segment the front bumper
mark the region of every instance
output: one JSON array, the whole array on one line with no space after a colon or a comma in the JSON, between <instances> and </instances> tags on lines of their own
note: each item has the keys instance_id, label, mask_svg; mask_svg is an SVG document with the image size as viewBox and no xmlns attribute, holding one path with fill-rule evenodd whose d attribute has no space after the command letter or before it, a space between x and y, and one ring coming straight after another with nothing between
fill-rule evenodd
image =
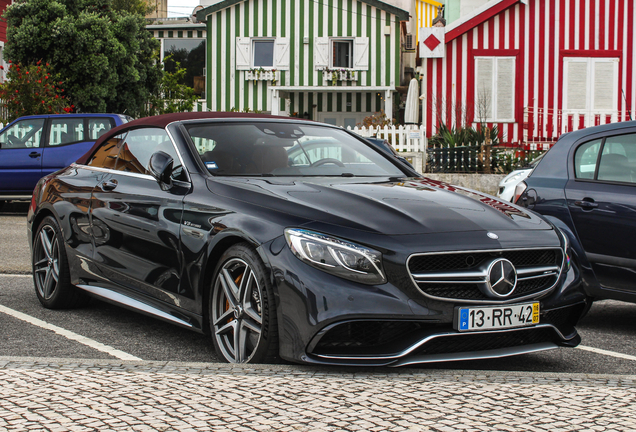
<instances>
[{"instance_id":1,"label":"front bumper","mask_svg":"<svg viewBox=\"0 0 636 432\"><path fill-rule=\"evenodd\" d=\"M539 298L541 315L537 326L499 330L460 332L453 328L456 302L428 299L416 288L405 269L404 262L384 262L389 282L383 285L367 286L344 280L318 270L301 262L285 247L270 260L276 293L281 355L285 359L303 363L376 366L398 366L420 363L500 357L545 350L565 346L576 346L581 341L574 327L585 307L585 296L582 289L578 267L573 266L562 274L555 288Z\"/></svg>"},{"instance_id":2,"label":"front bumper","mask_svg":"<svg viewBox=\"0 0 636 432\"><path fill-rule=\"evenodd\" d=\"M401 366L410 364L501 357L551 349L561 346L577 346L581 339L572 325L583 312L584 302L577 305L546 311L541 314L541 323L533 327L469 332L459 332L445 325L433 326L415 321L384 321L350 321L331 325L319 333L308 347L308 360L318 363L371 365L376 366Z\"/></svg>"}]
</instances>

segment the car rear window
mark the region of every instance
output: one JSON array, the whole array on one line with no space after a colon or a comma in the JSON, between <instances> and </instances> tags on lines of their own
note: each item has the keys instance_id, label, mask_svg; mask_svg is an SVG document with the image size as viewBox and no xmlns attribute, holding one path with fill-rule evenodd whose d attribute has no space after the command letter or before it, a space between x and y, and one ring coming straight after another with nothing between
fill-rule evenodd
<instances>
[{"instance_id":1,"label":"car rear window","mask_svg":"<svg viewBox=\"0 0 636 432\"><path fill-rule=\"evenodd\" d=\"M109 130L114 127L114 121L109 118L88 118L88 136L90 140L96 140Z\"/></svg>"},{"instance_id":2,"label":"car rear window","mask_svg":"<svg viewBox=\"0 0 636 432\"><path fill-rule=\"evenodd\" d=\"M594 179L595 170L599 152L602 145L602 139L591 141L582 145L576 150L575 157L575 177L581 179Z\"/></svg>"}]
</instances>

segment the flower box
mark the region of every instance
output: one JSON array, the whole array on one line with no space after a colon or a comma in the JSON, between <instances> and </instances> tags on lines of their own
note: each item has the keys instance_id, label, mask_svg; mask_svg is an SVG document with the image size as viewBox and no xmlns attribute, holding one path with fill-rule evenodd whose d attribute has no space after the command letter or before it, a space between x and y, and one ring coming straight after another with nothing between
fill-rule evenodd
<instances>
[{"instance_id":1,"label":"flower box","mask_svg":"<svg viewBox=\"0 0 636 432\"><path fill-rule=\"evenodd\" d=\"M357 71L353 70L343 69L345 70L323 70L323 80L327 81L331 81L335 85L339 81L353 81L357 80L358 76Z\"/></svg>"},{"instance_id":2,"label":"flower box","mask_svg":"<svg viewBox=\"0 0 636 432\"><path fill-rule=\"evenodd\" d=\"M245 76L245 80L252 80L273 81L278 81L278 71L274 70L264 70L254 69L246 71Z\"/></svg>"}]
</instances>

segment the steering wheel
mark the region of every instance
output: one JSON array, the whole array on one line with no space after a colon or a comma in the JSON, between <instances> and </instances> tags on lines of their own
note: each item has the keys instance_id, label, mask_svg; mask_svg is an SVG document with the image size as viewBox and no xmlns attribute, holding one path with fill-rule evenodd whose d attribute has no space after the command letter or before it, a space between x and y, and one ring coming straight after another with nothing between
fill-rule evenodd
<instances>
[{"instance_id":1,"label":"steering wheel","mask_svg":"<svg viewBox=\"0 0 636 432\"><path fill-rule=\"evenodd\" d=\"M333 158L323 158L311 164L310 167L315 167L330 163L337 165L341 167L345 167L345 164L340 161L340 160Z\"/></svg>"}]
</instances>

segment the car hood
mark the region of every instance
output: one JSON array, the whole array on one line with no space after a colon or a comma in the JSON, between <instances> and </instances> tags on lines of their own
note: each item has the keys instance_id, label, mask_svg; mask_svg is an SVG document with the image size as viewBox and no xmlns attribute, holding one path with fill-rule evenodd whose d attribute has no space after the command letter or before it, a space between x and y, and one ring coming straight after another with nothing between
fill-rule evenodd
<instances>
[{"instance_id":1,"label":"car hood","mask_svg":"<svg viewBox=\"0 0 636 432\"><path fill-rule=\"evenodd\" d=\"M366 178L245 178L217 177L208 181L208 187L213 193L264 208L310 220L361 230L391 235L419 234L470 231L494 231L528 229L532 230L551 229L550 225L536 215L509 203L503 202L492 196L429 179L405 179L398 181L388 179Z\"/></svg>"}]
</instances>

